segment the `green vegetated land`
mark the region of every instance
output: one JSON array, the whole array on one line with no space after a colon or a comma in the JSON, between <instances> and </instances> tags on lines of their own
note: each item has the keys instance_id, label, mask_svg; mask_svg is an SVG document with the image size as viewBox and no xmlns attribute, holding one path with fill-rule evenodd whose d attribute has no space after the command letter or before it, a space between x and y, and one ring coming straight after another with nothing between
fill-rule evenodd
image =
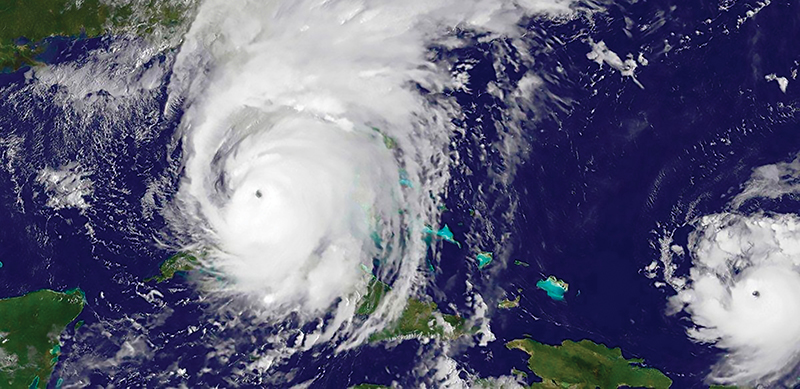
<instances>
[{"instance_id":1,"label":"green vegetated land","mask_svg":"<svg viewBox=\"0 0 800 389\"><path fill-rule=\"evenodd\" d=\"M382 385L368 384L361 384L350 387L349 389L389 389L390 387Z\"/></svg>"},{"instance_id":2,"label":"green vegetated land","mask_svg":"<svg viewBox=\"0 0 800 389\"><path fill-rule=\"evenodd\" d=\"M170 5L163 1L153 0L138 10L129 4L118 6L110 6L98 0L83 0L78 7L75 0L2 0L0 4L0 70L15 70L22 66L36 63L35 56L43 51L42 41L46 38L55 36L72 37L97 37L113 31L122 31L127 28L135 28L136 32L145 33L151 31L154 25L175 25L180 23L187 9L180 5Z\"/></svg>"},{"instance_id":3,"label":"green vegetated land","mask_svg":"<svg viewBox=\"0 0 800 389\"><path fill-rule=\"evenodd\" d=\"M415 299L410 299L407 304L399 319L383 331L372 335L369 341L378 341L406 336L451 337L457 337L467 333L464 319L456 315L441 314L437 309L437 305L432 302L425 302ZM197 257L191 253L182 252L174 255L166 260L160 267L160 274L146 279L145 282L153 281L161 282L171 279L177 274L194 270L200 267ZM390 286L374 278L368 286L368 290L356 311L358 315L367 316L373 313L377 308L385 295L391 290ZM438 320L439 316L451 328L447 329Z\"/></svg>"},{"instance_id":4,"label":"green vegetated land","mask_svg":"<svg viewBox=\"0 0 800 389\"><path fill-rule=\"evenodd\" d=\"M503 300L498 303L498 308L503 309L510 309L515 308L519 306L521 296L519 294L514 300L506 299Z\"/></svg>"},{"instance_id":5,"label":"green vegetated land","mask_svg":"<svg viewBox=\"0 0 800 389\"><path fill-rule=\"evenodd\" d=\"M370 315L376 310L383 298L391 289L388 285L375 279L373 279L369 284L367 294L363 297L362 301L357 310L356 313L360 315Z\"/></svg>"},{"instance_id":6,"label":"green vegetated land","mask_svg":"<svg viewBox=\"0 0 800 389\"><path fill-rule=\"evenodd\" d=\"M164 261L160 267L160 274L146 279L145 282L155 280L160 283L172 278L177 274L187 272L199 268L199 262L196 256L190 253L180 252L170 257L165 261Z\"/></svg>"},{"instance_id":7,"label":"green vegetated land","mask_svg":"<svg viewBox=\"0 0 800 389\"><path fill-rule=\"evenodd\" d=\"M53 369L60 353L59 337L66 327L70 323L79 315L84 306L84 295L80 290L76 289L61 293L49 290L41 290L17 297L0 300L0 388L31 388L46 387Z\"/></svg>"},{"instance_id":8,"label":"green vegetated land","mask_svg":"<svg viewBox=\"0 0 800 389\"><path fill-rule=\"evenodd\" d=\"M455 338L467 333L465 326L466 321L461 316L442 314L437 311L437 305L432 302L425 302L415 299L409 299L406 306L399 319L383 331L373 334L369 340L373 342L406 336L439 337ZM362 302L357 310L359 315L368 315L374 312L382 299L391 288L386 284L374 278L369 285L367 294L363 297ZM447 329L437 318L442 319L451 329Z\"/></svg>"},{"instance_id":9,"label":"green vegetated land","mask_svg":"<svg viewBox=\"0 0 800 389\"><path fill-rule=\"evenodd\" d=\"M511 341L506 344L507 349L518 349L529 354L528 366L531 371L543 380L533 384L531 388L541 388L612 389L622 386L667 389L673 384L671 380L659 370L637 366L644 360L625 360L619 348L610 349L602 345L586 340L575 342L566 339L559 347L539 343L531 339L520 339Z\"/></svg>"}]
</instances>

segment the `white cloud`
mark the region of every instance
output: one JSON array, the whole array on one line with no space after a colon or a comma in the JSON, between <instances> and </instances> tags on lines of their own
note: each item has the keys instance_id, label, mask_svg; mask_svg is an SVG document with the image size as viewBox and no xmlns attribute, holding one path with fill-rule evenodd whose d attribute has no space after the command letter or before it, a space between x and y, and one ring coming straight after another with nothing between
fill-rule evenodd
<instances>
[{"instance_id":1,"label":"white cloud","mask_svg":"<svg viewBox=\"0 0 800 389\"><path fill-rule=\"evenodd\" d=\"M417 0L403 2L379 1L251 1L207 0L201 6L178 57L170 87L172 104L183 101L188 105L181 126L186 135L185 177L176 201L179 217L173 225L192 234L190 246L206 250L206 269L222 278L209 286L224 292L255 297L275 316L298 312L305 317L316 318L336 304L334 320L305 341L325 341L352 317L357 294L364 294L365 277L361 265L371 268L373 257L382 259L381 274L394 279L392 292L364 327L373 330L400 312L413 288L418 266L425 254L424 242L414 238L422 224L439 218L431 194L441 193L448 179L447 150L455 107L443 99L434 105L413 86L418 84L435 94L457 86L450 75L428 59L428 45L457 26L480 29L494 34L519 34L518 23L527 12L543 12L561 16L570 12L571 1ZM400 169L406 172L414 188L402 188L397 181ZM386 150L382 135L393 137L397 148ZM374 231L381 237L383 250L376 249L370 235ZM364 341L366 331L353 338Z\"/></svg>"},{"instance_id":2,"label":"white cloud","mask_svg":"<svg viewBox=\"0 0 800 389\"><path fill-rule=\"evenodd\" d=\"M787 195L795 195L800 194L800 157L799 157L790 162L781 162L762 166L755 169L754 170L743 191L736 196L731 204L738 209L745 201L755 198L765 198L778 199Z\"/></svg>"},{"instance_id":3,"label":"white cloud","mask_svg":"<svg viewBox=\"0 0 800 389\"><path fill-rule=\"evenodd\" d=\"M696 230L691 234L689 247L693 266L687 279L688 283L671 300L675 311L683 310L689 314L695 325L687 332L696 341L710 343L727 351L727 355L717 364L709 378L716 382L744 385L772 384L797 366L800 347L800 232L800 217L793 215L759 215L717 214L704 217L696 221Z\"/></svg>"},{"instance_id":4,"label":"white cloud","mask_svg":"<svg viewBox=\"0 0 800 389\"><path fill-rule=\"evenodd\" d=\"M595 42L590 39L589 43L592 49L586 56L589 59L595 62L602 67L604 63L616 70L623 76L631 77L631 78L640 88L644 88L642 84L636 79L635 74L636 69L638 66L637 61L633 58L632 54L628 54L625 60L624 60L616 53L607 47L605 41ZM646 60L642 60L643 67L647 63ZM640 58L644 58L642 55Z\"/></svg>"},{"instance_id":5,"label":"white cloud","mask_svg":"<svg viewBox=\"0 0 800 389\"><path fill-rule=\"evenodd\" d=\"M37 181L43 186L48 197L47 206L56 209L68 208L85 209L89 207L87 200L93 193L93 182L90 178L91 172L85 171L76 163L72 163L56 169L48 167L41 170L37 176Z\"/></svg>"},{"instance_id":6,"label":"white cloud","mask_svg":"<svg viewBox=\"0 0 800 389\"><path fill-rule=\"evenodd\" d=\"M789 81L786 77L780 77L773 73L765 76L766 81L773 81L777 82L780 89L783 93L786 93Z\"/></svg>"}]
</instances>

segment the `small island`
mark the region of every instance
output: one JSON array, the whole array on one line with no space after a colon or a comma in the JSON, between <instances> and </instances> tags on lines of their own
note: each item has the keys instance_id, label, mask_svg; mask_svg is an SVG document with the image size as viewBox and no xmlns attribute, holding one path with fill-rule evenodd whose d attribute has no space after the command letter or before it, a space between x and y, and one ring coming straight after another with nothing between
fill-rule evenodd
<instances>
[{"instance_id":1,"label":"small island","mask_svg":"<svg viewBox=\"0 0 800 389\"><path fill-rule=\"evenodd\" d=\"M423 228L423 233L426 234L426 239L430 244L430 237L435 237L445 241L456 245L460 248L462 244L455 240L454 235L450 229L448 225L445 224L442 228L437 231L427 226Z\"/></svg>"},{"instance_id":2,"label":"small island","mask_svg":"<svg viewBox=\"0 0 800 389\"><path fill-rule=\"evenodd\" d=\"M85 303L83 292L77 288L62 293L50 290L41 290L17 297L0 300L0 364L0 388L33 388L46 387L59 356L61 348L59 337L64 330L82 311Z\"/></svg>"},{"instance_id":3,"label":"small island","mask_svg":"<svg viewBox=\"0 0 800 389\"><path fill-rule=\"evenodd\" d=\"M518 307L519 305L520 300L521 296L519 294L514 300L506 299L503 300L498 303L498 308L503 309L509 309Z\"/></svg>"},{"instance_id":4,"label":"small island","mask_svg":"<svg viewBox=\"0 0 800 389\"><path fill-rule=\"evenodd\" d=\"M550 388L611 389L624 386L663 389L669 388L672 384L672 380L657 369L641 367L643 360L639 359L625 360L619 348L610 349L586 339L578 342L566 340L559 346L546 345L527 338L514 340L505 344L508 349L517 349L529 354L528 367L533 373L542 379L542 382L532 384L531 388Z\"/></svg>"},{"instance_id":5,"label":"small island","mask_svg":"<svg viewBox=\"0 0 800 389\"><path fill-rule=\"evenodd\" d=\"M555 300L559 301L563 301L565 293L567 292L569 287L568 283L558 279L554 276L549 276L547 279L541 280L536 283L536 287L545 291L549 297Z\"/></svg>"},{"instance_id":6,"label":"small island","mask_svg":"<svg viewBox=\"0 0 800 389\"><path fill-rule=\"evenodd\" d=\"M491 252L480 252L476 257L479 269L482 269L491 263L493 259L493 253Z\"/></svg>"},{"instance_id":7,"label":"small island","mask_svg":"<svg viewBox=\"0 0 800 389\"><path fill-rule=\"evenodd\" d=\"M160 274L146 279L145 278L145 283L154 280L159 283L163 282L172 278L177 274L184 274L200 267L200 263L196 255L185 252L180 252L170 257L161 264L160 269Z\"/></svg>"}]
</instances>

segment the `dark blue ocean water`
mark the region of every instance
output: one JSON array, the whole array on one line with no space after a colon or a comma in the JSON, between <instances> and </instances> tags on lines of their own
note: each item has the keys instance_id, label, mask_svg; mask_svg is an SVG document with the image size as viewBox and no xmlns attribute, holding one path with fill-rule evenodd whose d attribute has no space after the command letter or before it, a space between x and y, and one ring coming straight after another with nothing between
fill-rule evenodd
<instances>
[{"instance_id":1,"label":"dark blue ocean water","mask_svg":"<svg viewBox=\"0 0 800 389\"><path fill-rule=\"evenodd\" d=\"M756 4L740 2L721 12L719 2L676 3L636 2L609 6L608 14L589 29L579 22L555 25L535 20L531 22L534 39L546 47L548 40L586 34L601 39L621 56L647 49L649 64L636 74L644 89L608 69L597 72L597 65L583 60L588 46L578 38L552 51L533 53L536 63L532 71L551 75L556 64L568 69L566 77L547 80L557 95L575 100L566 112L529 124L530 156L523 164L510 190L520 197L515 221L499 232L512 232L511 257L531 263L530 267L512 266L487 280L486 284L502 283L512 296L517 288L524 289L520 310L499 311L492 317L492 329L499 339L486 349L474 348L460 359L485 377L509 373L510 365L525 370L525 354L504 350L503 343L527 333L540 342L557 344L566 339L587 339L622 349L625 357L638 357L668 374L678 388L704 387L702 382L720 351L690 342L685 335L685 318L664 315L667 292L654 287L640 270L660 254L651 247L662 228L676 228L690 212L690 203L698 200L693 216L720 212L757 166L793 159L800 149L800 128L796 114L799 94L791 85L783 94L775 82L765 82L764 75L775 72L787 76L798 66L800 51L790 37L800 33L799 5L777 1L737 29L738 19ZM535 287L536 281L552 273L571 283L566 302L553 301ZM466 121L475 126L478 118L498 117L501 103L488 98ZM471 201L455 202L444 218L452 224L476 224L464 214ZM489 65L475 67L472 90L482 90L481 84L499 78ZM481 195L468 185L458 184L451 188L452 197L475 199ZM488 171L504 164L499 160L488 164L476 158L470 161L473 171ZM464 54L491 62L491 49L469 48ZM659 27L626 29L625 16L639 23ZM474 103L473 96L457 96L463 107ZM455 267L460 258L456 255L442 264ZM492 216L499 220L506 207L500 205ZM506 203L505 192L488 202ZM461 144L466 150L477 145L467 138Z\"/></svg>"},{"instance_id":2,"label":"dark blue ocean water","mask_svg":"<svg viewBox=\"0 0 800 389\"><path fill-rule=\"evenodd\" d=\"M434 58L454 64L472 62L469 90L450 93L466 113L459 125L468 131L455 137L453 149L464 165L453 169L443 218L461 242L481 242L481 247L438 245L439 257L432 256L430 296L448 313L451 302L461 314L471 311L463 298L466 280L471 282L492 308L500 299L523 289L520 308L490 311L491 329L498 339L485 347L472 347L451 356L472 374L487 377L509 374L512 366L525 371L526 355L505 349L504 342L528 334L541 343L557 344L566 339L587 339L623 350L624 356L640 358L673 378L675 388L698 388L721 351L687 340L685 318L663 314L669 292L655 287L640 271L660 254L651 246L661 228L677 228L691 211L698 215L720 212L756 166L792 159L800 151L799 90L791 78L786 94L763 77L771 72L786 77L800 65L800 5L777 0L737 28L738 21L756 2L635 2L605 5L606 12L573 21L528 20L527 54L502 39L479 43L479 36L463 36L475 43L460 49L430 48ZM156 90L150 112L120 124L118 133L99 155L88 148L92 142L66 142L63 134L48 130L66 114L61 108L40 100L12 101L4 96L26 84L25 69L0 76L0 138L22 138L22 159L12 159L5 149L2 162L15 169L0 171L0 297L15 296L41 288L85 290L88 305L79 318L88 325L137 316L140 323L158 309L136 294L139 281L154 274L169 252L157 248L151 238L166 230L159 215L144 213L140 201L152 179L181 154L169 148L178 116L161 116L167 90ZM150 330L150 341L158 351L150 360L129 362L140 374L122 378L97 369L91 384L153 385L146 373L166 371L178 359L187 371L189 387L230 386L224 379L246 364L257 346L244 347L225 365L204 358L214 348L206 336L181 332L204 316L191 288L179 278L169 281L163 301L176 312ZM367 346L334 357L329 350L295 355L282 370L293 371L292 384L315 379L312 387L337 388L365 382L415 387L414 367L420 363L420 348L431 354L436 345L407 341L393 348ZM543 97L519 124L527 157L519 163L513 180L503 186L492 178L512 168L497 150L482 151L510 131L505 102L485 92L489 83L511 91L526 73L538 74L553 97ZM95 188L91 213L48 209L34 177L45 166L56 167L75 160L91 164ZM636 77L644 88L606 66L601 69L587 58L590 37L622 55L643 52L650 64L637 70ZM42 59L52 63L86 60L85 52L109 44L105 39L53 40ZM565 302L554 301L535 288L536 281L552 274L571 284ZM119 349L89 337L76 346L67 341L63 354L88 352L111 356ZM496 262L482 271L469 258L477 250L495 250ZM159 135L143 142L134 137L136 127L157 126ZM247 333L225 332L220 337L267 336L277 328L259 328ZM239 380L240 387L259 387L257 378ZM158 382L162 386L182 382L178 377ZM515 259L530 263L529 267L511 265ZM91 219L94 237L83 227ZM511 219L503 216L514 205Z\"/></svg>"}]
</instances>

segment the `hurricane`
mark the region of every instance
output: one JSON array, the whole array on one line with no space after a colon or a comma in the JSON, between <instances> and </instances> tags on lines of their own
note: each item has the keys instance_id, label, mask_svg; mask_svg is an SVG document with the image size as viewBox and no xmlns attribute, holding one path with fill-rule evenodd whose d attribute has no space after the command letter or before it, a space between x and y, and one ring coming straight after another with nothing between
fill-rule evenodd
<instances>
[{"instance_id":1,"label":"hurricane","mask_svg":"<svg viewBox=\"0 0 800 389\"><path fill-rule=\"evenodd\" d=\"M693 229L689 236L687 248L691 264L687 277L667 276L667 280L678 293L670 299L669 308L673 314L682 311L689 315L693 324L686 330L689 337L698 342L712 344L725 352L708 377L709 381L722 384L784 386L792 385L800 360L800 328L796 325L800 317L800 218L797 214L764 211L747 212L746 206L749 202L767 199L777 199L796 193L796 160L757 167L739 194L731 200L729 209L724 212L698 217L689 223ZM666 258L667 266L675 269L671 258L679 258L686 252L680 245L670 245L671 237L663 241L662 258Z\"/></svg>"},{"instance_id":2,"label":"hurricane","mask_svg":"<svg viewBox=\"0 0 800 389\"><path fill-rule=\"evenodd\" d=\"M299 315L305 320L317 320L333 309L335 317L320 330L318 341L330 340L336 333L357 344L398 315L421 278L417 271L425 256L426 246L421 237L424 226L437 222L439 213L434 200L445 189L450 161L448 146L459 110L447 95L457 82L447 68L431 57L430 45L459 46L458 30L474 30L492 36L518 36L524 32L517 25L525 15L569 16L570 2L510 1L414 1L401 3L385 1L208 1L201 5L177 59L170 84L170 109L186 110L180 123L186 156L183 163L184 177L176 197L171 223L183 234L183 250L199 252L204 272L203 289L216 297L246 301L271 319ZM392 289L375 314L359 326L353 319L358 300L373 277L392 283Z\"/></svg>"},{"instance_id":3,"label":"hurricane","mask_svg":"<svg viewBox=\"0 0 800 389\"><path fill-rule=\"evenodd\" d=\"M704 387L789 388L800 384L800 96L797 43L800 2L752 0L699 1L515 0L7 0L0 11L0 221L0 387L305 388L615 387L682 388Z\"/></svg>"}]
</instances>

